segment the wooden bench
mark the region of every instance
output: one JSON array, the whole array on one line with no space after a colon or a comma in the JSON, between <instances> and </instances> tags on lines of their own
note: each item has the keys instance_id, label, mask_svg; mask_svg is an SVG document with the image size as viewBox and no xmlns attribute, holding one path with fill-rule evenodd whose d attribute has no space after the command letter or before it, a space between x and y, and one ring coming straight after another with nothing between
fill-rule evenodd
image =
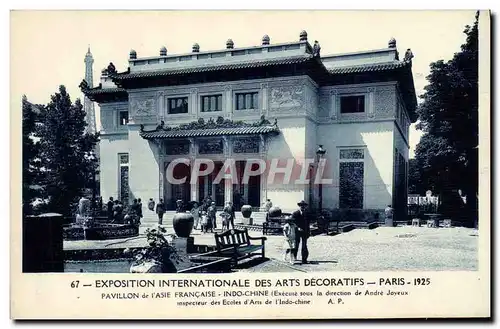
<instances>
[{"instance_id":1,"label":"wooden bench","mask_svg":"<svg viewBox=\"0 0 500 329\"><path fill-rule=\"evenodd\" d=\"M222 256L230 256L233 260L233 265L236 265L238 261L258 255L265 259L265 245L266 237L250 237L247 229L240 230L236 229L231 229L219 234L217 233L214 234L215 238L217 253ZM253 244L250 242L255 240L260 240L262 244Z\"/></svg>"}]
</instances>

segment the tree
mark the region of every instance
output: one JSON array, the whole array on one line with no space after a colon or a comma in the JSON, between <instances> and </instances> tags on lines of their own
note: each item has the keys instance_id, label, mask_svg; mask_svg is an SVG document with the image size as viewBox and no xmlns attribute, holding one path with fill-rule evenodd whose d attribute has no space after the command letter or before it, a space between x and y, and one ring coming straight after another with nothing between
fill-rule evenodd
<instances>
[{"instance_id":1,"label":"tree","mask_svg":"<svg viewBox=\"0 0 500 329\"><path fill-rule=\"evenodd\" d=\"M37 115L34 109L34 105L29 102L26 96L23 96L22 101L22 189L23 211L23 215L27 215L32 213L32 203L40 194L37 188L39 174L39 161L38 157L39 153L39 148L37 143L35 143L34 139L36 128Z\"/></svg>"},{"instance_id":2,"label":"tree","mask_svg":"<svg viewBox=\"0 0 500 329\"><path fill-rule=\"evenodd\" d=\"M60 86L59 92L51 96L51 102L41 111L41 124L38 130L40 138L40 158L43 169L45 193L49 200L49 210L70 216L72 204L81 196L84 188L88 187L97 166L96 160L90 160L88 156L93 149L98 139L98 134L84 133L86 123L82 104L78 98L73 105L64 85Z\"/></svg>"},{"instance_id":3,"label":"tree","mask_svg":"<svg viewBox=\"0 0 500 329\"><path fill-rule=\"evenodd\" d=\"M456 53L452 59L447 62L440 60L430 64L431 73L427 78L429 84L424 88L425 92L421 97L423 101L417 111L420 121L416 128L425 132L416 148L415 157L421 172L421 181L438 194L452 194L457 193L459 189L467 195L468 216L472 219L477 218L478 166L478 37L479 12L477 12L473 26L466 26L464 32L466 36L465 42L461 47L461 51Z\"/></svg>"},{"instance_id":4,"label":"tree","mask_svg":"<svg viewBox=\"0 0 500 329\"><path fill-rule=\"evenodd\" d=\"M421 194L423 189L421 179L421 174L420 167L416 159L412 158L413 159L409 159L408 166L408 193L411 194Z\"/></svg>"}]
</instances>

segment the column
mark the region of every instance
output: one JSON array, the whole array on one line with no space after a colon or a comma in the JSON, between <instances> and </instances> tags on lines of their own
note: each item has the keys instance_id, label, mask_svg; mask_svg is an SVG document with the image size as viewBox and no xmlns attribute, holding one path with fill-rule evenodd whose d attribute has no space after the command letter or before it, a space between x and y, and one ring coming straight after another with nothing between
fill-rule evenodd
<instances>
[{"instance_id":1,"label":"column","mask_svg":"<svg viewBox=\"0 0 500 329\"><path fill-rule=\"evenodd\" d=\"M157 111L158 115L159 121L164 120L165 122L165 116L166 118L165 111L164 97L164 93L165 92L162 91L158 92L158 103L157 101L158 107Z\"/></svg>"},{"instance_id":2,"label":"column","mask_svg":"<svg viewBox=\"0 0 500 329\"><path fill-rule=\"evenodd\" d=\"M164 202L166 206L169 206L169 201L172 197L172 185L167 181L165 181L164 184L164 189L163 193L164 197ZM169 162L164 162L164 167L163 172L164 174L168 166Z\"/></svg>"},{"instance_id":3,"label":"column","mask_svg":"<svg viewBox=\"0 0 500 329\"><path fill-rule=\"evenodd\" d=\"M118 125L119 110L117 108L113 108L112 110L113 118L113 129L111 130L115 131L117 130L119 126ZM132 111L129 110L129 118Z\"/></svg>"},{"instance_id":4,"label":"column","mask_svg":"<svg viewBox=\"0 0 500 329\"><path fill-rule=\"evenodd\" d=\"M192 88L191 91L191 100L189 106L189 111L188 111L191 115L197 119L198 117L198 89L196 88Z\"/></svg>"},{"instance_id":5,"label":"column","mask_svg":"<svg viewBox=\"0 0 500 329\"><path fill-rule=\"evenodd\" d=\"M261 115L265 115L267 119L268 115L269 117L268 108L268 83L261 83L260 88L261 86L261 100L262 104L261 111Z\"/></svg>"},{"instance_id":6,"label":"column","mask_svg":"<svg viewBox=\"0 0 500 329\"><path fill-rule=\"evenodd\" d=\"M233 187L231 179L225 179L224 182L225 186L223 187L225 188L224 193L225 202L233 202Z\"/></svg>"},{"instance_id":7,"label":"column","mask_svg":"<svg viewBox=\"0 0 500 329\"><path fill-rule=\"evenodd\" d=\"M334 89L330 91L331 104L330 111L330 118L333 120L337 120L337 111L338 113L337 104L337 97L338 91L335 89Z\"/></svg>"},{"instance_id":8,"label":"column","mask_svg":"<svg viewBox=\"0 0 500 329\"><path fill-rule=\"evenodd\" d=\"M163 141L159 141L158 143L159 162L159 183L158 196L158 200L165 197L164 193L165 189L165 170L166 166L164 152L165 148L164 143Z\"/></svg>"},{"instance_id":9,"label":"column","mask_svg":"<svg viewBox=\"0 0 500 329\"><path fill-rule=\"evenodd\" d=\"M227 84L224 88L224 111L225 117L231 120L232 120L233 114L233 110L232 91L232 86Z\"/></svg>"},{"instance_id":10,"label":"column","mask_svg":"<svg viewBox=\"0 0 500 329\"><path fill-rule=\"evenodd\" d=\"M374 118L374 96L375 88L373 87L369 87L368 89L367 87L368 95L368 117L372 118L373 116Z\"/></svg>"},{"instance_id":11,"label":"column","mask_svg":"<svg viewBox=\"0 0 500 329\"><path fill-rule=\"evenodd\" d=\"M233 202L233 192L232 179L230 178L228 179L224 179L224 196L225 202ZM232 156L232 143L229 137L227 136L223 136L223 138L224 156L226 161L228 160L232 161L234 160ZM231 174L237 174L233 172L232 171L233 167L232 169L231 167Z\"/></svg>"},{"instance_id":12,"label":"column","mask_svg":"<svg viewBox=\"0 0 500 329\"><path fill-rule=\"evenodd\" d=\"M263 174L264 175L261 175L260 183L261 195L261 199L260 210L263 211L263 206L264 206L267 199L267 175ZM266 139L264 135L260 135L260 146L259 144L260 152L260 158L265 161L266 161L267 157L267 146Z\"/></svg>"},{"instance_id":13,"label":"column","mask_svg":"<svg viewBox=\"0 0 500 329\"><path fill-rule=\"evenodd\" d=\"M197 153L196 147L196 143L194 138L189 138L190 148L189 147L190 155L190 163L191 161L190 168L192 174L193 172L193 167L194 161L196 158L196 151ZM199 194L198 189L198 178L196 177L194 185L190 183L190 194L191 200L197 201L201 201L198 194Z\"/></svg>"}]
</instances>

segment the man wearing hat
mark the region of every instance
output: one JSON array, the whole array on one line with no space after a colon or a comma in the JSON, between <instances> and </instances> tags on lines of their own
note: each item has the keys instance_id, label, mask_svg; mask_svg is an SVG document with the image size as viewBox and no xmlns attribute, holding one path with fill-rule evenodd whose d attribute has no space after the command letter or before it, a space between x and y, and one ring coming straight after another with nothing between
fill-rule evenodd
<instances>
[{"instance_id":1,"label":"man wearing hat","mask_svg":"<svg viewBox=\"0 0 500 329\"><path fill-rule=\"evenodd\" d=\"M309 254L307 246L307 240L310 234L310 220L308 215L306 211L308 204L303 200L298 203L299 209L292 213L292 217L295 221L297 227L296 242L294 252L293 250L295 259L297 258L297 254L299 246L299 243L301 243L301 253L302 263L305 264L307 263L307 259Z\"/></svg>"},{"instance_id":2,"label":"man wearing hat","mask_svg":"<svg viewBox=\"0 0 500 329\"><path fill-rule=\"evenodd\" d=\"M217 228L216 223L216 215L217 211L216 204L215 202L211 202L211 204L207 210L208 217L211 222L213 230Z\"/></svg>"}]
</instances>

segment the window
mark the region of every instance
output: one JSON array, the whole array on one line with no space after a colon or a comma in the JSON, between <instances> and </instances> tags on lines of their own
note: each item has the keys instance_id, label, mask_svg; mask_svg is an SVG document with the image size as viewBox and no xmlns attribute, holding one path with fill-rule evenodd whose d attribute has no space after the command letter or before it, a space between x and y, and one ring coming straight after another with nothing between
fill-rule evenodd
<instances>
[{"instance_id":1,"label":"window","mask_svg":"<svg viewBox=\"0 0 500 329\"><path fill-rule=\"evenodd\" d=\"M341 113L361 113L365 111L365 96L363 95L359 95L357 96L342 96L340 99L340 107Z\"/></svg>"},{"instance_id":2,"label":"window","mask_svg":"<svg viewBox=\"0 0 500 329\"><path fill-rule=\"evenodd\" d=\"M119 126L126 126L128 123L129 119L128 115L128 111L120 111L119 114Z\"/></svg>"},{"instance_id":3,"label":"window","mask_svg":"<svg viewBox=\"0 0 500 329\"><path fill-rule=\"evenodd\" d=\"M344 149L340 150L339 177L339 208L344 209L350 208L359 209L363 209L364 169L364 149Z\"/></svg>"},{"instance_id":4,"label":"window","mask_svg":"<svg viewBox=\"0 0 500 329\"><path fill-rule=\"evenodd\" d=\"M242 110L257 109L259 108L258 101L258 92L249 92L247 93L237 93L236 96L236 110Z\"/></svg>"},{"instance_id":5,"label":"window","mask_svg":"<svg viewBox=\"0 0 500 329\"><path fill-rule=\"evenodd\" d=\"M126 207L129 203L129 156L126 152L121 154L118 154L119 160L119 198Z\"/></svg>"},{"instance_id":6,"label":"window","mask_svg":"<svg viewBox=\"0 0 500 329\"><path fill-rule=\"evenodd\" d=\"M212 95L208 96L202 96L201 99L201 111L204 112L209 112L222 111L222 95Z\"/></svg>"},{"instance_id":7,"label":"window","mask_svg":"<svg viewBox=\"0 0 500 329\"><path fill-rule=\"evenodd\" d=\"M178 98L169 98L168 101L168 114L177 114L188 113L188 97L180 97Z\"/></svg>"}]
</instances>

